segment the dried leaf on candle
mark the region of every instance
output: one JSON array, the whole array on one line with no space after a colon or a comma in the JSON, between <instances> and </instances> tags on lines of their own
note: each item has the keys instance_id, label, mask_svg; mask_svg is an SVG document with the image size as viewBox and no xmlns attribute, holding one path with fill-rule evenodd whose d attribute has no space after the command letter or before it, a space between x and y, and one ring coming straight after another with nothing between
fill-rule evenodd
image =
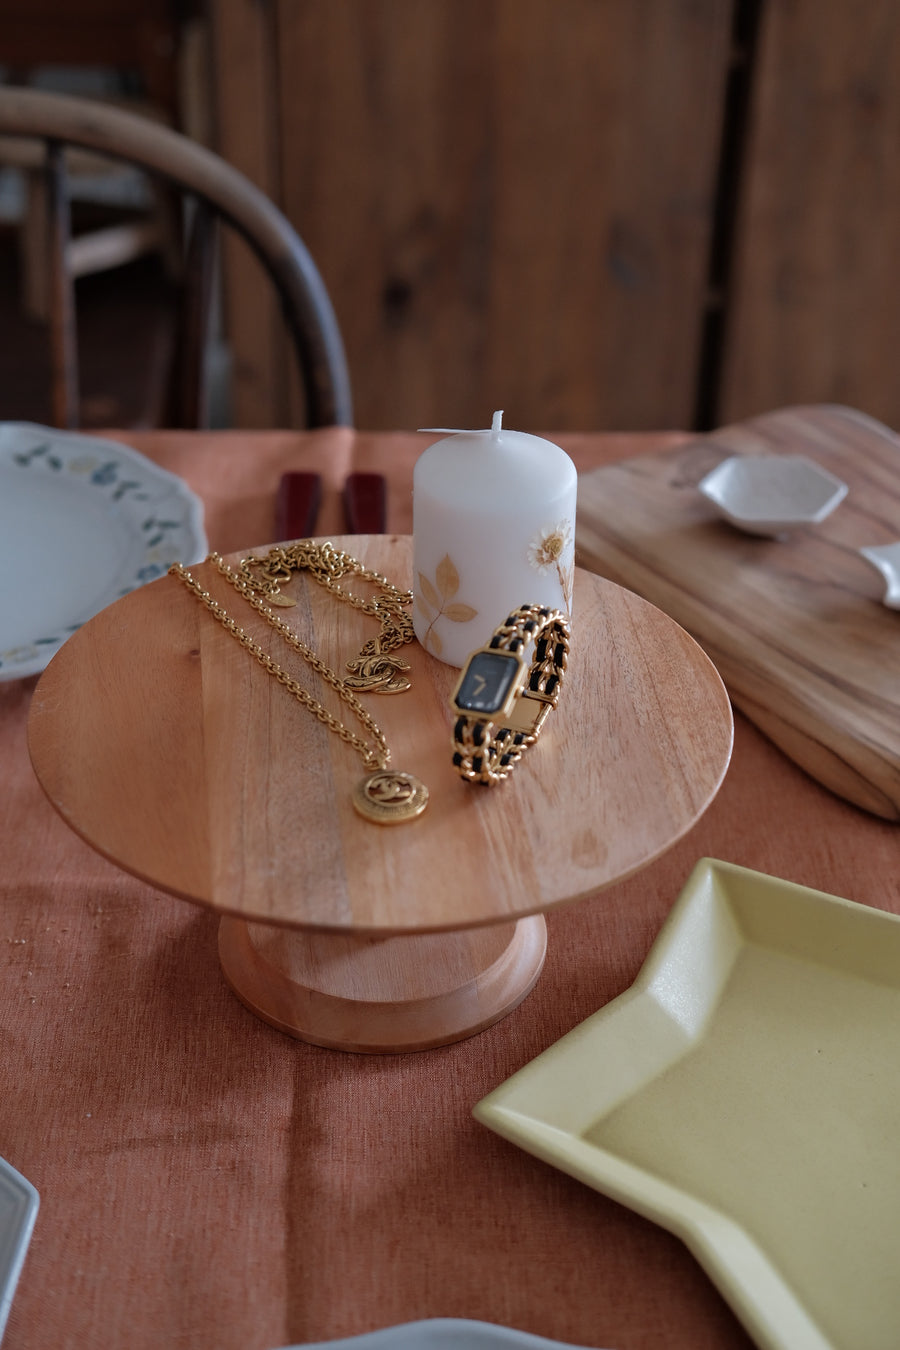
<instances>
[{"instance_id":1,"label":"dried leaf on candle","mask_svg":"<svg viewBox=\"0 0 900 1350\"><path fill-rule=\"evenodd\" d=\"M443 616L453 622L462 623L468 622L477 616L477 610L465 604L459 603L453 603L443 610Z\"/></svg>"},{"instance_id":2,"label":"dried leaf on candle","mask_svg":"<svg viewBox=\"0 0 900 1350\"><path fill-rule=\"evenodd\" d=\"M465 624L478 616L478 610L462 602L448 603L449 599L458 591L460 583L459 574L449 555L445 555L436 570L436 587L421 570L417 572L418 585L415 595L415 601L428 619L428 627L421 640L426 649L438 657L443 649L443 641L434 628L441 617L451 622Z\"/></svg>"},{"instance_id":3,"label":"dried leaf on candle","mask_svg":"<svg viewBox=\"0 0 900 1350\"><path fill-rule=\"evenodd\" d=\"M423 607L429 606L438 611L441 609L441 600L430 580L420 571L418 576L420 591L420 599L426 603Z\"/></svg>"},{"instance_id":4,"label":"dried leaf on candle","mask_svg":"<svg viewBox=\"0 0 900 1350\"><path fill-rule=\"evenodd\" d=\"M446 599L456 594L459 588L460 580L458 572L449 555L445 555L436 570L436 577L437 585L441 595Z\"/></svg>"}]
</instances>

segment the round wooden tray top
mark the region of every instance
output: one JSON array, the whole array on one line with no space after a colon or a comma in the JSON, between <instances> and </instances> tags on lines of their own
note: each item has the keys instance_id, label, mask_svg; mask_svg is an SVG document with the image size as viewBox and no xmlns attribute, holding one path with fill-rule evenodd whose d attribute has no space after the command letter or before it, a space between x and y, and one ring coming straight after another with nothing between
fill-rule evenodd
<instances>
[{"instance_id":1,"label":"round wooden tray top","mask_svg":"<svg viewBox=\"0 0 900 1350\"><path fill-rule=\"evenodd\" d=\"M360 1049L420 1048L468 1035L509 1012L537 980L547 941L541 911L588 896L641 868L679 839L701 815L721 784L732 748L730 703L715 668L694 641L661 611L611 582L577 571L571 656L560 706L508 782L493 789L465 785L451 768L449 694L459 673L412 644L399 653L411 663L412 688L403 694L362 699L386 734L394 766L411 771L430 788L429 808L415 822L384 828L359 818L351 803L352 786L367 773L358 755L288 694L174 577L165 577L115 602L69 639L37 683L29 723L29 746L37 776L55 808L89 844L127 870L170 892L222 912L220 952L226 975L245 1002L271 1023L309 1040ZM296 575L289 586L298 606L279 613L337 671L376 631L375 622ZM350 711L209 565L199 564L192 573L293 676L356 730ZM333 541L404 587L411 581L411 539L397 536L354 536Z\"/></svg>"}]
</instances>

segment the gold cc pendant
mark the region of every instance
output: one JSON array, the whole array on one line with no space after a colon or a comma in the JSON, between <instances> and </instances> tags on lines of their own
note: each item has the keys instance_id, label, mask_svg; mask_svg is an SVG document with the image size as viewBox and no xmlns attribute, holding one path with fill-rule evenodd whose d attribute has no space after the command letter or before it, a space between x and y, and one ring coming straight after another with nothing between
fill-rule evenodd
<instances>
[{"instance_id":1,"label":"gold cc pendant","mask_svg":"<svg viewBox=\"0 0 900 1350\"><path fill-rule=\"evenodd\" d=\"M345 685L353 690L387 694L406 691L411 687L411 683L404 673L410 669L410 665L397 657L377 652L370 655L361 655L346 663L346 668L354 673L344 679Z\"/></svg>"},{"instance_id":2,"label":"gold cc pendant","mask_svg":"<svg viewBox=\"0 0 900 1350\"><path fill-rule=\"evenodd\" d=\"M426 809L429 795L427 787L410 773L389 769L384 769L376 772L356 785L352 799L355 810L367 820L383 825L404 823L417 817Z\"/></svg>"}]
</instances>

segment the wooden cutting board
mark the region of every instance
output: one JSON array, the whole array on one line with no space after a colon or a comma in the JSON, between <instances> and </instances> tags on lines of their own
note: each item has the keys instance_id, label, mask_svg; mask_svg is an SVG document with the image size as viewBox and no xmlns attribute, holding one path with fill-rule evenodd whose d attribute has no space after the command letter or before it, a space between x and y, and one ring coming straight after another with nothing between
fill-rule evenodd
<instances>
[{"instance_id":1,"label":"wooden cutting board","mask_svg":"<svg viewBox=\"0 0 900 1350\"><path fill-rule=\"evenodd\" d=\"M578 564L630 588L665 611L697 639L717 666L735 705L803 769L828 788L863 809L890 820L900 820L900 613L883 605L884 581L857 549L900 540L900 438L880 423L850 408L823 405L784 409L704 435L675 448L593 471L580 479L576 539ZM848 495L827 520L777 540L748 535L721 519L696 487L705 474L728 455L804 454L849 484Z\"/></svg>"}]
</instances>

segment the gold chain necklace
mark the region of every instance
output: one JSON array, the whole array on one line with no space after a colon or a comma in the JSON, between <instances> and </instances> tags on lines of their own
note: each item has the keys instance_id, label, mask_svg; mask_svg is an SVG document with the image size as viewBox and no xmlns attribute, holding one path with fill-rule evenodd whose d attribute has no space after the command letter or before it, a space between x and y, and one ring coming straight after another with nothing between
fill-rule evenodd
<instances>
[{"instance_id":1,"label":"gold chain necklace","mask_svg":"<svg viewBox=\"0 0 900 1350\"><path fill-rule=\"evenodd\" d=\"M330 541L303 540L272 547L264 557L249 555L239 563L238 574L254 594L272 606L293 607L297 602L282 592L294 572L305 571L339 600L378 619L382 632L366 642L356 657L346 663L346 669L352 673L343 681L352 689L383 693L402 692L411 686L406 674L410 665L392 653L415 637L411 616L412 592L399 590L384 576L367 568L350 554L335 548ZM378 587L377 595L367 600L344 589L337 583L349 574ZM248 598L247 590L240 590Z\"/></svg>"},{"instance_id":2,"label":"gold chain necklace","mask_svg":"<svg viewBox=\"0 0 900 1350\"><path fill-rule=\"evenodd\" d=\"M217 600L206 590L182 564L176 562L169 569L222 626L299 702L360 755L366 768L373 771L353 789L353 805L360 815L379 824L402 823L419 815L427 805L429 789L413 775L390 767L391 754L383 733L375 721L362 705L347 681L343 681L311 648L270 612L241 573L235 573L218 553L213 552L206 559L289 643L349 707L372 740L368 742L347 727L310 694L242 628Z\"/></svg>"}]
</instances>

